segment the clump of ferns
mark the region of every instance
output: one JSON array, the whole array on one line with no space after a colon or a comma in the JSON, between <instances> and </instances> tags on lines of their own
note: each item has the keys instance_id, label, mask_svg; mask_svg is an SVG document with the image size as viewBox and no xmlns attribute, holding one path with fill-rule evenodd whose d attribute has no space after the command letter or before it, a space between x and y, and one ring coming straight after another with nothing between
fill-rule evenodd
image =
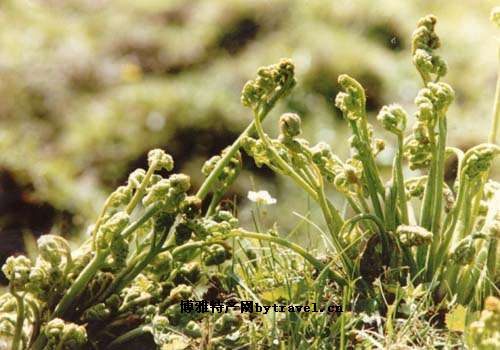
<instances>
[{"instance_id":1,"label":"clump of ferns","mask_svg":"<svg viewBox=\"0 0 500 350\"><path fill-rule=\"evenodd\" d=\"M454 99L453 89L441 80L447 73L446 61L434 52L441 45L435 30L436 18L432 15L421 18L413 35L412 48L413 62L422 79L423 85L416 97L416 121L409 133L407 129L408 114L400 105L394 104L383 107L376 118L382 127L391 134L397 145L390 180L386 182L381 177L375 158L384 147L384 141L373 137L373 128L367 117L365 91L359 82L346 75L341 75L338 81L342 89L335 99L335 105L340 109L352 132L349 142L352 150L352 156L344 161L334 154L330 146L322 142L312 145L301 137L301 119L297 114L285 113L279 119L280 134L275 139L265 133L261 122L274 102L270 97L265 70L259 72L259 76L245 86L242 96L242 103L253 110L256 138L246 134L241 140L241 145L259 166L265 165L277 173L288 176L317 202L321 209L330 234L332 253L338 258L335 265L330 266L330 273L338 284L346 285L352 282L370 292L372 282L381 278L387 287L403 283L408 279L416 283L423 283L433 292L436 299L457 300L460 304L480 306L485 295L498 291L495 286L500 217L500 201L499 184L487 178L494 158L500 153L493 130L490 142L478 145L464 152L446 145L447 131L447 112ZM325 193L326 186L332 186L342 194L354 215L346 218L331 202ZM444 177L446 160L452 156L458 157L458 175L453 185L448 186ZM410 169L420 171L420 176L405 178L403 170L405 158Z\"/></svg>"},{"instance_id":2,"label":"clump of ferns","mask_svg":"<svg viewBox=\"0 0 500 350\"><path fill-rule=\"evenodd\" d=\"M153 334L159 345L173 340L176 333L195 338L202 336L194 314L180 313L180 300L202 299L194 292L197 285L216 281L224 287L219 271L215 268L231 257L231 247L225 243L226 236L238 226L238 221L230 212L217 208L202 216L202 195L188 195L191 180L186 174L173 174L165 179L157 173L161 170L172 171L173 159L164 151L157 149L148 153L148 170L138 169L130 174L127 185L118 187L107 199L96 223L89 230L91 237L74 252L64 238L54 235L43 235L37 242L39 255L34 263L23 255L8 258L2 270L9 280L9 293L1 297L0 333L13 349L65 349L87 347L102 348L106 346L115 347L132 338L148 332ZM241 165L240 157L236 156L218 172L212 185L217 184L219 190L234 181ZM214 330L212 336L225 332L228 323L232 332L241 319L228 314L222 323L223 331ZM158 336L158 328L164 332Z\"/></svg>"},{"instance_id":3,"label":"clump of ferns","mask_svg":"<svg viewBox=\"0 0 500 350\"><path fill-rule=\"evenodd\" d=\"M248 344L249 329L256 330L248 319L233 313L221 314L210 327L195 313L181 314L179 300L201 299L197 287L216 280L221 293L231 296L230 275L222 264L233 256L228 238L245 238L269 241L285 247L304 258L316 271L322 284L327 278L348 296L378 296L378 290L398 296L406 285L421 285L433 291L435 298L478 307L485 296L497 292L494 286L498 237L500 233L499 184L487 180L489 169L500 148L492 143L481 144L465 152L446 146L447 112L454 95L450 86L440 81L446 72L446 63L433 51L439 47L439 40L434 31L435 17L428 16L420 20L414 34L412 51L414 63L423 80L423 86L416 98L416 124L407 136L407 114L400 105L385 106L376 117L397 143L391 178L387 183L381 178L376 159L385 142L374 138L367 116L365 91L357 81L346 75L338 77L342 90L335 101L353 132L349 140L353 153L344 162L323 142L313 145L301 137L301 118L288 112L279 118L280 134L275 140L265 133L262 123L278 101L290 93L296 83L293 64L289 59L258 70L257 77L243 86L242 103L253 111L254 119L232 145L206 162L202 171L207 177L196 194L190 194L190 177L184 174L172 174L165 179L158 171L173 169L173 158L162 150L152 150L148 156L148 170L138 169L130 174L127 184L118 188L107 199L95 224L89 230L90 238L75 251L61 236L45 235L38 240L39 255L34 262L22 255L9 258L2 269L9 280L9 292L0 297L0 335L14 350L29 349L118 348L143 333L151 333L159 346L188 338L200 347L209 341L229 348ZM265 165L277 173L288 176L320 206L329 232L330 258L324 261L313 256L300 246L274 234L250 232L240 227L236 218L220 204L225 192L237 178L241 168L241 148L260 166ZM457 180L449 188L444 180L444 162L453 154L459 161ZM342 194L353 215L344 216L325 193L329 185ZM422 170L421 176L405 179L403 169L405 157L410 168ZM209 200L206 210L202 210L204 200ZM414 207L413 196L421 206ZM495 127L490 141L495 141ZM340 340L345 346L345 333Z\"/></svg>"},{"instance_id":4,"label":"clump of ferns","mask_svg":"<svg viewBox=\"0 0 500 350\"><path fill-rule=\"evenodd\" d=\"M22 255L8 258L2 270L9 280L9 292L0 297L0 339L14 350L31 349L118 348L128 341L145 333L151 333L159 346L187 338L199 345L208 342L225 346L235 346L248 340L248 332L237 332L241 328L247 327L242 317L233 313L215 314L213 326L202 327L201 314L180 312L180 300L202 300L202 289L214 285L220 299L235 298L223 263L232 257L232 248L226 241L232 237L244 237L272 241L293 250L321 269L324 265L299 246L277 236L248 232L239 228L238 220L220 204L224 194L238 176L242 165L239 144L240 137L235 144L207 161L201 170L207 177L197 193L190 195L190 177L184 174L172 174L166 178L160 175L160 171L172 171L174 164L172 157L158 148L148 153L148 170L138 169L131 173L126 184L117 188L107 199L95 224L89 228L90 238L77 249L72 251L68 242L59 235L44 235L37 242L39 255L34 262ZM275 102L289 90L294 80L293 66L288 60L265 69L269 79L265 81L274 92L268 99ZM211 192L210 202L205 212L202 203Z\"/></svg>"}]
</instances>

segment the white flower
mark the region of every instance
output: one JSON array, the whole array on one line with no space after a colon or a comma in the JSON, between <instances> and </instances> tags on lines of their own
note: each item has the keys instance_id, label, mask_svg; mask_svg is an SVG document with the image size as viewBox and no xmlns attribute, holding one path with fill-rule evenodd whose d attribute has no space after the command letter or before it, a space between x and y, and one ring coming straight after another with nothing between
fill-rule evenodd
<instances>
[{"instance_id":1,"label":"white flower","mask_svg":"<svg viewBox=\"0 0 500 350\"><path fill-rule=\"evenodd\" d=\"M258 204L269 205L275 204L277 202L275 198L271 197L271 196L267 191L263 190L255 192L256 191L249 191L247 196L250 201L258 203Z\"/></svg>"}]
</instances>

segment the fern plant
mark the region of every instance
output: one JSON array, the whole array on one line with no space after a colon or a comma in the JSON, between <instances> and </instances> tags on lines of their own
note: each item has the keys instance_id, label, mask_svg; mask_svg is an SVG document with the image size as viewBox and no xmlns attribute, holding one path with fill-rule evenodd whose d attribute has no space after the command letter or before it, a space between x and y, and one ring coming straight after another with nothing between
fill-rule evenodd
<instances>
[{"instance_id":1,"label":"fern plant","mask_svg":"<svg viewBox=\"0 0 500 350\"><path fill-rule=\"evenodd\" d=\"M207 346L208 338L214 348L232 348L248 344L249 335L242 336L241 328L251 335L253 321L231 312L216 317L213 327L205 327L202 315L181 313L179 301L199 298L197 287L218 281L221 296L233 297L237 289L227 281L238 279L225 262L234 257L229 239L250 239L271 242L295 252L311 265L320 282L330 281L330 288L344 292L343 306L349 306L349 296L374 301L375 307L389 314L380 300L380 291L398 301L402 290L411 286L429 289L436 303L458 303L473 309L479 308L487 295L498 294L496 265L500 224L500 184L488 179L490 168L500 149L495 143L499 116L498 91L492 132L489 142L475 146L465 152L447 145L447 111L454 98L453 88L440 80L447 74L446 62L435 52L441 44L435 30L436 18L432 15L421 18L413 35L412 50L413 62L422 80L422 87L416 97L416 121L411 130L407 130L408 114L400 105L392 104L382 108L376 119L397 145L390 180L383 179L376 159L386 142L375 138L366 111L366 96L362 85L351 77L342 74L338 80L342 90L335 100L353 134L348 140L352 150L351 158L342 161L324 141L313 145L301 137L301 118L295 113L285 113L279 119L279 135L273 138L264 131L263 122L277 103L288 95L296 84L293 63L287 59L259 69L256 77L244 86L240 101L253 112L253 120L232 145L206 162L201 171L207 178L195 195L190 193L190 177L184 174L172 174L166 179L159 174L159 170L172 171L173 158L162 150L152 150L148 156L148 170L138 169L130 174L127 184L116 189L106 201L99 217L89 230L90 238L75 251L61 236L45 235L38 240L39 255L35 262L22 255L9 258L2 268L9 281L9 292L0 297L0 334L11 349L34 349L119 348L145 333L151 333L157 346L171 344L183 337L195 338L199 347ZM278 174L289 177L315 201L321 210L329 233L327 259L319 259L302 247L272 232L262 233L243 229L222 199L242 169L241 149L253 158L257 166L266 166ZM452 184L445 181L445 161L452 156L458 157L458 176ZM343 211L334 205L325 191L331 186L342 195L350 210ZM340 331L340 348L346 347L345 332ZM403 170L406 164L416 175L408 178Z\"/></svg>"},{"instance_id":2,"label":"fern plant","mask_svg":"<svg viewBox=\"0 0 500 350\"><path fill-rule=\"evenodd\" d=\"M253 110L257 138L245 136L241 143L246 152L253 157L258 165L264 164L276 172L288 176L318 202L327 224L338 263L334 270L340 273L346 281L353 280L365 287L379 277L398 283L409 277L415 282L429 284L438 299L456 296L461 304L468 304L473 301L479 306L484 295L494 287L497 248L499 211L498 183L487 180L492 161L500 153L500 147L494 143L496 134L493 130L489 143L480 144L464 152L446 145L447 111L454 98L453 88L440 80L447 72L446 62L434 52L441 45L435 30L435 16L426 16L419 21L412 40L413 62L422 79L423 86L416 97L416 121L410 133L406 133L408 114L401 106L394 104L383 107L377 117L383 128L391 134L397 144L391 179L387 182L382 179L376 161L377 154L383 149L384 141L373 137L373 129L367 117L365 91L359 82L344 74L338 78L343 91L336 96L335 104L342 112L353 133L349 141L353 153L350 159L343 161L331 151L329 145L321 142L311 147L306 139L300 138L300 117L295 114L283 114L280 119L280 134L275 140L266 134L261 123L263 111L267 111L269 93L265 81L265 73L244 87L242 101ZM327 197L324 190L327 185L332 185L344 196L354 215L346 219ZM458 175L454 183L449 186L445 181L445 162L451 155L458 158ZM410 170L421 170L417 177L405 178L403 174L403 162L406 157ZM419 199L415 206L412 197ZM498 120L498 110L493 119Z\"/></svg>"}]
</instances>

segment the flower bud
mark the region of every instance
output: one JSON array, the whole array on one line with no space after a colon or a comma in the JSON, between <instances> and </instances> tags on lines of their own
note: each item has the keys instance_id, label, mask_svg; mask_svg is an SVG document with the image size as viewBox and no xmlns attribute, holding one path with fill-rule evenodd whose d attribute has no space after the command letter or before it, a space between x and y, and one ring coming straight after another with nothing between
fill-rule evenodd
<instances>
[{"instance_id":1,"label":"flower bud","mask_svg":"<svg viewBox=\"0 0 500 350\"><path fill-rule=\"evenodd\" d=\"M417 69L421 72L425 74L434 74L438 77L442 77L446 75L448 69L446 61L441 57L436 55L432 55L427 51L421 49L417 49L413 56L413 62Z\"/></svg>"},{"instance_id":2,"label":"flower bud","mask_svg":"<svg viewBox=\"0 0 500 350\"><path fill-rule=\"evenodd\" d=\"M361 180L363 172L363 168L362 163L358 159L350 158L346 162L343 166L342 172L345 176L346 181L348 185L353 186L361 186Z\"/></svg>"},{"instance_id":3,"label":"flower bud","mask_svg":"<svg viewBox=\"0 0 500 350\"><path fill-rule=\"evenodd\" d=\"M206 227L205 222L205 221L210 219L202 218L196 218L189 221L189 226L192 230L194 234L197 239L205 239L209 233Z\"/></svg>"}]
</instances>

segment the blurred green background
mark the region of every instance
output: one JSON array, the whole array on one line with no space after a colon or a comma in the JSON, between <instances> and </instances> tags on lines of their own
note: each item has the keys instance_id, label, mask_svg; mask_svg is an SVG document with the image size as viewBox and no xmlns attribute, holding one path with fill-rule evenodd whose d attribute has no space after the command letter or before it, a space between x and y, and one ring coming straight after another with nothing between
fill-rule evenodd
<instances>
[{"instance_id":1,"label":"blurred green background","mask_svg":"<svg viewBox=\"0 0 500 350\"><path fill-rule=\"evenodd\" d=\"M464 0L460 1L342 0L331 1L153 0L3 0L0 5L0 255L4 256L22 249L23 232L31 232L37 235L54 230L67 234L84 231L85 225L91 223L108 193L116 186L123 183L132 169L146 166L146 152L153 147L162 147L174 156L177 171L189 173L196 188L203 179L199 169L204 161L233 141L252 118L239 102L239 94L245 81L253 77L258 67L276 62L283 56L294 59L299 84L290 97L278 107L266 123L270 131L276 129L277 115L283 111L295 111L303 117L306 137L313 142L327 140L342 157L347 155L346 127L332 102L338 89L336 81L338 74L347 73L359 80L367 90L370 118L374 117L382 105L398 101L412 114L415 110L413 100L420 86L419 78L411 63L410 51L411 35L418 18L431 12L438 17L437 31L444 43L440 53L449 63L449 73L445 80L455 88L457 98L449 114L449 143L464 149L487 139L496 78L497 48L495 28L487 19L495 1ZM276 178L267 169L255 169L250 161L246 161L246 170L229 195L240 197L242 220L249 222L247 190L266 189L278 200L278 205L269 209L269 220L279 220L301 203L291 185ZM381 165L392 161L392 148L388 147L380 157Z\"/></svg>"}]
</instances>

